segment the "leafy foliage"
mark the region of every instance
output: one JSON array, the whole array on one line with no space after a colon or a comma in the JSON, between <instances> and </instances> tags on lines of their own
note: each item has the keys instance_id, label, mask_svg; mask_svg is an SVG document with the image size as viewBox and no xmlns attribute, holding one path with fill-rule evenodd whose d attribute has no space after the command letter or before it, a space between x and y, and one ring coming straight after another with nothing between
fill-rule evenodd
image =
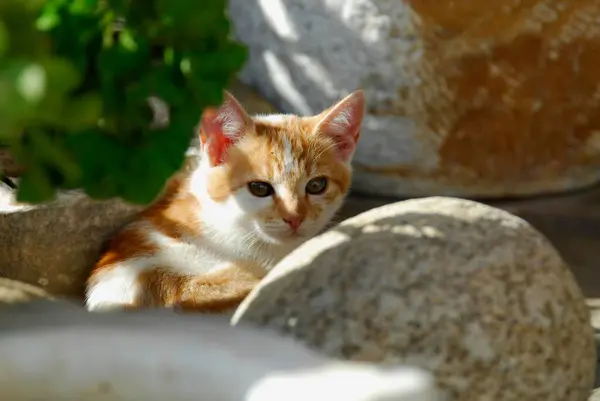
<instances>
[{"instance_id":1,"label":"leafy foliage","mask_svg":"<svg viewBox=\"0 0 600 401\"><path fill-rule=\"evenodd\" d=\"M90 196L100 199L118 196L135 203L147 203L157 195L167 178L179 168L203 108L221 103L223 90L246 59L246 48L230 39L230 25L225 13L226 0L1 0L0 5L0 146L7 147L26 170L20 181L18 196L21 201L40 202L50 199L57 189L83 188ZM153 95L169 104L170 125L155 130L149 126L154 116L147 99Z\"/></svg>"}]
</instances>

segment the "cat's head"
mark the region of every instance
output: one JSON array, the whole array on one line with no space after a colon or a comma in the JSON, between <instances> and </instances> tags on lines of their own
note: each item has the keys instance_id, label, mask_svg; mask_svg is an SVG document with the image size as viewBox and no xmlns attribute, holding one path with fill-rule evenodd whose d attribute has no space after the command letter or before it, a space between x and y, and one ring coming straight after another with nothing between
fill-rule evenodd
<instances>
[{"instance_id":1,"label":"cat's head","mask_svg":"<svg viewBox=\"0 0 600 401\"><path fill-rule=\"evenodd\" d=\"M210 205L203 205L208 213L233 235L246 235L249 241L258 240L275 244L285 244L308 239L324 228L338 210L349 189L351 178L351 160L356 148L364 113L365 102L363 92L359 90L351 94L330 108L315 116L303 117L288 115L249 116L233 96L227 92L221 107L204 111L199 130L204 171L204 184Z\"/></svg>"}]
</instances>

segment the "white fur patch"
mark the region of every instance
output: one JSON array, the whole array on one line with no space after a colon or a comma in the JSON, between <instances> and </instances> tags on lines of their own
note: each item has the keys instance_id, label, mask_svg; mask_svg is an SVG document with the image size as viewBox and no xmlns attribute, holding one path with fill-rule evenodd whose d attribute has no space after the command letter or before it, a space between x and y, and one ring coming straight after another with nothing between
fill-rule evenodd
<instances>
[{"instance_id":1,"label":"white fur patch","mask_svg":"<svg viewBox=\"0 0 600 401\"><path fill-rule=\"evenodd\" d=\"M206 178L210 167L207 162L202 162L199 167L192 175L191 186L192 191L202 205L199 218L204 224L205 231L202 240L206 248L211 248L217 250L220 256L233 261L243 259L254 261L260 264L264 264L268 267L279 260L284 254L290 251L285 247L274 247L265 242L265 238L261 237L261 233L254 216L260 211L272 206L273 201L271 197L260 198L252 195L244 186L223 202L216 202L210 198L206 190L207 186Z\"/></svg>"},{"instance_id":2,"label":"white fur patch","mask_svg":"<svg viewBox=\"0 0 600 401\"><path fill-rule=\"evenodd\" d=\"M281 124L283 123L290 118L294 116L295 115L289 114L273 114L263 115L259 114L252 117L256 122L265 123L276 124Z\"/></svg>"},{"instance_id":3,"label":"white fur patch","mask_svg":"<svg viewBox=\"0 0 600 401\"><path fill-rule=\"evenodd\" d=\"M345 134L350 126L352 117L350 111L345 109L340 110L334 110L335 114L334 116L329 122L330 129L336 134Z\"/></svg>"},{"instance_id":4,"label":"white fur patch","mask_svg":"<svg viewBox=\"0 0 600 401\"><path fill-rule=\"evenodd\" d=\"M298 165L297 161L294 157L292 149L292 144L288 138L283 137L281 138L283 145L283 168L282 175L291 174L298 170Z\"/></svg>"},{"instance_id":5,"label":"white fur patch","mask_svg":"<svg viewBox=\"0 0 600 401\"><path fill-rule=\"evenodd\" d=\"M205 240L201 237L193 242L188 242L170 237L158 231L150 231L150 240L159 250L152 258L153 265L148 267L165 267L176 273L185 274L205 274L214 272L219 270L223 267L222 260L212 253L207 251L207 247L203 247ZM230 263L225 265L230 267Z\"/></svg>"},{"instance_id":6,"label":"white fur patch","mask_svg":"<svg viewBox=\"0 0 600 401\"><path fill-rule=\"evenodd\" d=\"M149 241L160 250L156 254L123 261L103 270L99 271L95 277L95 284L89 285L86 294L86 305L89 311L106 311L120 309L124 306L134 304L137 300L141 290L138 280L140 274L147 270L159 267L165 268L175 273L186 274L205 274L217 271L231 266L231 262L225 261L203 247L203 238L198 238L198 242L190 243L171 238L158 231L148 228Z\"/></svg>"},{"instance_id":7,"label":"white fur patch","mask_svg":"<svg viewBox=\"0 0 600 401\"><path fill-rule=\"evenodd\" d=\"M99 271L95 277L95 283L87 287L86 295L86 306L89 311L108 311L116 309L121 309L125 305L132 305L136 300L140 293L140 286L137 280L139 275L144 269L147 263L145 258L141 259L132 259L116 264L110 268Z\"/></svg>"},{"instance_id":8,"label":"white fur patch","mask_svg":"<svg viewBox=\"0 0 600 401\"><path fill-rule=\"evenodd\" d=\"M243 120L233 105L227 102L227 105L221 108L219 113L218 118L221 123L222 130L223 134L229 138L233 139L238 137L244 132L245 128L244 126L245 124Z\"/></svg>"}]
</instances>

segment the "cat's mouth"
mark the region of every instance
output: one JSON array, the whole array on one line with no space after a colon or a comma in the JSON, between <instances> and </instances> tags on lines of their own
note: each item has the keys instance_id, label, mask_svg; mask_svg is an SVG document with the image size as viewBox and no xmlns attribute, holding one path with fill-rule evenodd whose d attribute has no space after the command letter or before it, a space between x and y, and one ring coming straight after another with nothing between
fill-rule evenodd
<instances>
[{"instance_id":1,"label":"cat's mouth","mask_svg":"<svg viewBox=\"0 0 600 401\"><path fill-rule=\"evenodd\" d=\"M266 232L261 230L261 237L267 242L275 244L282 244L298 242L307 238L306 233L302 230L288 230L273 232Z\"/></svg>"},{"instance_id":2,"label":"cat's mouth","mask_svg":"<svg viewBox=\"0 0 600 401\"><path fill-rule=\"evenodd\" d=\"M301 232L297 231L291 231L291 230L284 233L280 233L272 236L278 241L281 242L285 242L296 241L305 237Z\"/></svg>"},{"instance_id":3,"label":"cat's mouth","mask_svg":"<svg viewBox=\"0 0 600 401\"><path fill-rule=\"evenodd\" d=\"M259 221L255 221L254 224L255 233L261 240L267 243L277 245L293 245L298 244L310 238L315 234L314 230L315 228L313 224L302 224L299 228L294 229L285 225L271 226L265 225Z\"/></svg>"}]
</instances>

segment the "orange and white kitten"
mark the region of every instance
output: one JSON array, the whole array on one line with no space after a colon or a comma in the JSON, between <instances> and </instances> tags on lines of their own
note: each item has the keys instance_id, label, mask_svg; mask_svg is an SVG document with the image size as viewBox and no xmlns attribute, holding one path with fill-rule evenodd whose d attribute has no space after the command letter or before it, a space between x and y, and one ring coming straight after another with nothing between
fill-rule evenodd
<instances>
[{"instance_id":1,"label":"orange and white kitten","mask_svg":"<svg viewBox=\"0 0 600 401\"><path fill-rule=\"evenodd\" d=\"M330 108L315 116L271 115L250 117L234 97L227 92L221 107L205 110L199 125L200 151L195 166L187 170L183 169L168 182L162 195L132 223L124 228L111 242L94 269L87 283L86 302L88 310L127 309L149 307L170 307L210 313L228 312L236 307L265 274L282 258L295 248L324 229L340 207L349 189L351 178L351 159L355 150L364 114L364 93L357 90Z\"/></svg>"}]
</instances>

